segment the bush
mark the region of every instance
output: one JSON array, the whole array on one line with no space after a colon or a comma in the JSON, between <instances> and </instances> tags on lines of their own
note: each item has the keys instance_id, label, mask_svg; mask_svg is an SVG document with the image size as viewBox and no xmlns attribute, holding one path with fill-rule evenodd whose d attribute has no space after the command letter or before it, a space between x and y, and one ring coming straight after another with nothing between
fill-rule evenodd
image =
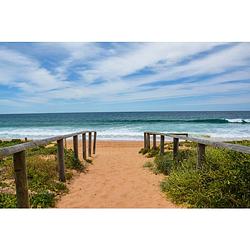
<instances>
[{"instance_id":1,"label":"bush","mask_svg":"<svg viewBox=\"0 0 250 250\"><path fill-rule=\"evenodd\" d=\"M191 153L190 158L186 158L183 162L179 163L180 168L174 166L173 170L167 178L161 184L162 191L166 193L175 203L185 203L192 207L207 207L212 208L239 207L250 207L250 194L249 190L250 182L250 157L249 155L227 150L223 150L214 148L207 147L206 154L206 161L203 170L196 169L196 159L195 154Z\"/></svg>"},{"instance_id":2,"label":"bush","mask_svg":"<svg viewBox=\"0 0 250 250\"><path fill-rule=\"evenodd\" d=\"M30 200L31 206L33 208L45 208L54 207L55 205L55 194L51 193L47 191L45 191L36 194L32 196Z\"/></svg>"},{"instance_id":3,"label":"bush","mask_svg":"<svg viewBox=\"0 0 250 250\"><path fill-rule=\"evenodd\" d=\"M145 148L141 148L139 152L139 153L144 155L148 153L149 151L149 149Z\"/></svg>"},{"instance_id":4,"label":"bush","mask_svg":"<svg viewBox=\"0 0 250 250\"><path fill-rule=\"evenodd\" d=\"M172 169L174 164L173 161L172 156L169 154L165 154L163 155L157 155L154 160L154 162L158 171L161 173L166 174L164 175L169 175L171 170Z\"/></svg>"},{"instance_id":5,"label":"bush","mask_svg":"<svg viewBox=\"0 0 250 250\"><path fill-rule=\"evenodd\" d=\"M67 168L71 169L75 169L81 171L83 171L85 169L85 165L78 159L75 158L73 150L69 149L70 150L65 150L65 164Z\"/></svg>"},{"instance_id":6,"label":"bush","mask_svg":"<svg viewBox=\"0 0 250 250\"><path fill-rule=\"evenodd\" d=\"M14 194L0 193L0 208L15 208L16 206L16 196Z\"/></svg>"},{"instance_id":7,"label":"bush","mask_svg":"<svg viewBox=\"0 0 250 250\"><path fill-rule=\"evenodd\" d=\"M27 150L27 174L30 197L30 201L31 207L54 207L56 198L59 195L68 191L66 184L58 181L58 168L56 158L56 154L57 150L56 145L53 144L48 147L42 146ZM13 162L12 157L6 157L0 161L0 207L16 207L16 195L11 193L14 189L15 184L13 180L14 179ZM66 170L65 175L67 181L73 177L73 173L72 169L79 171L83 171L85 167L79 159L75 159L73 150L65 150L65 162ZM13 142L2 142L0 146L8 146L19 143L17 141ZM1 193L1 188L7 188L5 191L9 189L8 193Z\"/></svg>"}]
</instances>

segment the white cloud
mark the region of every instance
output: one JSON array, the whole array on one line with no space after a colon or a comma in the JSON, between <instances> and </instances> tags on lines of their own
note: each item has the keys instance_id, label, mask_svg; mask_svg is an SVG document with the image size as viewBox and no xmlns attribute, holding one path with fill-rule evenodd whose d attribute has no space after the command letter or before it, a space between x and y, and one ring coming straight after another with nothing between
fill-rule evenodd
<instances>
[{"instance_id":1,"label":"white cloud","mask_svg":"<svg viewBox=\"0 0 250 250\"><path fill-rule=\"evenodd\" d=\"M19 99L31 103L41 103L56 99L86 101L91 98L95 98L99 102L122 102L154 100L168 98L193 97L202 95L248 91L250 83L240 81L250 79L250 68L240 69L196 82L187 81L156 87L155 82L160 81L171 81L187 77L202 75L221 73L236 67L249 66L250 44L246 43L236 45L210 54L192 61L192 57L198 53L213 49L218 43L147 43L113 44L107 47L94 43L52 43L54 44L39 44L44 52L48 48L47 52L51 51L53 47L67 55L64 60L59 61L53 70L46 69L35 56L31 56L0 46L0 83L20 90ZM153 74L129 77L125 81L123 77L134 73L147 67L153 70ZM69 69L75 69L81 78L74 81L67 79ZM191 59L186 64L176 65L184 59ZM226 81L239 81L236 83L221 84ZM87 64L87 70L81 65ZM100 80L98 84L93 81Z\"/></svg>"}]
</instances>

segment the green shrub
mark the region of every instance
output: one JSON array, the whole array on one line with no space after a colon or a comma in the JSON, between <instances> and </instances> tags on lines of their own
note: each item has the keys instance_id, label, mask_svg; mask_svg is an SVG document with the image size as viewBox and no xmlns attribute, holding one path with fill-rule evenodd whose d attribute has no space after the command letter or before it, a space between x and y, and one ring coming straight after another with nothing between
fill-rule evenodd
<instances>
[{"instance_id":1,"label":"green shrub","mask_svg":"<svg viewBox=\"0 0 250 250\"><path fill-rule=\"evenodd\" d=\"M57 164L55 160L53 159L46 159L39 157L35 156L31 156L27 158L27 170L28 184L29 188L33 191L38 192L46 190L50 190L52 186L54 186L57 181L58 177Z\"/></svg>"},{"instance_id":2,"label":"green shrub","mask_svg":"<svg viewBox=\"0 0 250 250\"><path fill-rule=\"evenodd\" d=\"M189 157L180 157L182 162L175 163L175 166L169 176L161 184L162 191L166 193L174 202L188 204L188 206L195 207L223 208L228 207L250 207L250 193L249 189L250 185L250 157L249 155L227 150L223 150L215 148L207 147L206 152L206 160L203 169L196 169L196 156L193 152L188 153ZM176 167L177 164L180 167Z\"/></svg>"},{"instance_id":3,"label":"green shrub","mask_svg":"<svg viewBox=\"0 0 250 250\"><path fill-rule=\"evenodd\" d=\"M150 158L154 157L159 154L159 149L157 148L155 149L150 149L148 152L147 157Z\"/></svg>"},{"instance_id":4,"label":"green shrub","mask_svg":"<svg viewBox=\"0 0 250 250\"><path fill-rule=\"evenodd\" d=\"M141 148L139 152L139 153L144 155L148 153L149 151L149 149L145 148Z\"/></svg>"},{"instance_id":5,"label":"green shrub","mask_svg":"<svg viewBox=\"0 0 250 250\"><path fill-rule=\"evenodd\" d=\"M73 150L69 149L70 150L65 150L65 164L67 168L71 169L75 169L79 171L83 171L85 168L84 164L78 159L76 158L75 157Z\"/></svg>"},{"instance_id":6,"label":"green shrub","mask_svg":"<svg viewBox=\"0 0 250 250\"><path fill-rule=\"evenodd\" d=\"M54 207L55 205L55 194L53 193L47 192L49 191L46 191L38 193L34 195L33 194L30 200L31 206L33 208L45 208Z\"/></svg>"},{"instance_id":7,"label":"green shrub","mask_svg":"<svg viewBox=\"0 0 250 250\"><path fill-rule=\"evenodd\" d=\"M161 173L168 175L170 174L171 169L172 169L174 164L173 161L172 156L169 154L166 154L162 155L157 155L154 160L154 162L158 171Z\"/></svg>"},{"instance_id":8,"label":"green shrub","mask_svg":"<svg viewBox=\"0 0 250 250\"><path fill-rule=\"evenodd\" d=\"M52 145L48 147L42 146L36 147L28 150L27 154L28 156L35 155L55 155L55 157L57 153L57 149L56 145L52 144Z\"/></svg>"},{"instance_id":9,"label":"green shrub","mask_svg":"<svg viewBox=\"0 0 250 250\"><path fill-rule=\"evenodd\" d=\"M27 163L27 172L28 184L30 195L30 201L31 207L53 207L55 204L55 197L68 191L66 184L58 181L57 151L57 148L55 144L50 144L48 147L42 146L27 150L27 155L26 159ZM0 189L9 187L10 190L15 189L13 165L13 160L11 156L0 160ZM66 169L65 171L66 181L72 178L74 173L72 170L82 171L85 169L85 165L80 160L75 158L73 151L65 149L65 165ZM0 207L16 207L16 198L14 194L8 193L1 193L1 189L0 191ZM20 143L19 139L0 143L0 146L11 146Z\"/></svg>"},{"instance_id":10,"label":"green shrub","mask_svg":"<svg viewBox=\"0 0 250 250\"><path fill-rule=\"evenodd\" d=\"M16 196L14 194L0 193L0 208L15 208L16 206Z\"/></svg>"}]
</instances>

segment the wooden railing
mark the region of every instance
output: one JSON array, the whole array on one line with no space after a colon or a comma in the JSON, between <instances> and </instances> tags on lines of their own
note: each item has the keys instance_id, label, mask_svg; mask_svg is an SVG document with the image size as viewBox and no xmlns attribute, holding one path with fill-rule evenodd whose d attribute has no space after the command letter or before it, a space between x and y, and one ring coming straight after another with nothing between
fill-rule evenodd
<instances>
[{"instance_id":1,"label":"wooden railing","mask_svg":"<svg viewBox=\"0 0 250 250\"><path fill-rule=\"evenodd\" d=\"M146 149L150 149L150 137L152 134L153 138L153 148L156 149L156 135L160 136L160 154L164 154L164 141L165 137L169 137L173 138L173 160L176 160L178 156L179 144L179 140L191 141L197 143L197 166L198 168L202 168L202 166L205 160L205 149L206 145L219 148L227 149L243 153L250 154L250 147L248 146L242 146L242 145L223 142L220 142L202 138L190 137L189 138L188 133L169 133L149 132L144 132L144 148Z\"/></svg>"},{"instance_id":2,"label":"wooden railing","mask_svg":"<svg viewBox=\"0 0 250 250\"><path fill-rule=\"evenodd\" d=\"M96 131L82 131L80 132L57 136L40 140L35 140L8 147L0 148L0 158L8 156L13 155L13 162L15 174L16 193L17 201L17 208L29 208L28 184L27 180L26 161L26 150L36 147L46 145L52 142L57 142L57 150L58 172L59 180L65 183L65 174L64 151L64 145L63 140L65 140L65 144L67 138L73 137L73 149L75 158L79 159L78 142L78 135L82 135L82 151L83 159L85 160L87 159L86 144L86 136L88 133L88 141L89 139L88 148L88 155L90 158L92 151L92 133L94 137L93 140L93 155L96 151L96 139L97 135Z\"/></svg>"}]
</instances>

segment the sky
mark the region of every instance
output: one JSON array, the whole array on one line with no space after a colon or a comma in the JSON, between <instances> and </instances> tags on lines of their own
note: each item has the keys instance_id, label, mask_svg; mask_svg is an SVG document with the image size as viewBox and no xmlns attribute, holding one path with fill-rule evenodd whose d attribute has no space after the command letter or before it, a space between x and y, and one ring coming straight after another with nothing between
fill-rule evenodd
<instances>
[{"instance_id":1,"label":"sky","mask_svg":"<svg viewBox=\"0 0 250 250\"><path fill-rule=\"evenodd\" d=\"M218 110L250 110L250 43L110 43L0 43L0 113L77 112L139 111Z\"/></svg>"}]
</instances>

